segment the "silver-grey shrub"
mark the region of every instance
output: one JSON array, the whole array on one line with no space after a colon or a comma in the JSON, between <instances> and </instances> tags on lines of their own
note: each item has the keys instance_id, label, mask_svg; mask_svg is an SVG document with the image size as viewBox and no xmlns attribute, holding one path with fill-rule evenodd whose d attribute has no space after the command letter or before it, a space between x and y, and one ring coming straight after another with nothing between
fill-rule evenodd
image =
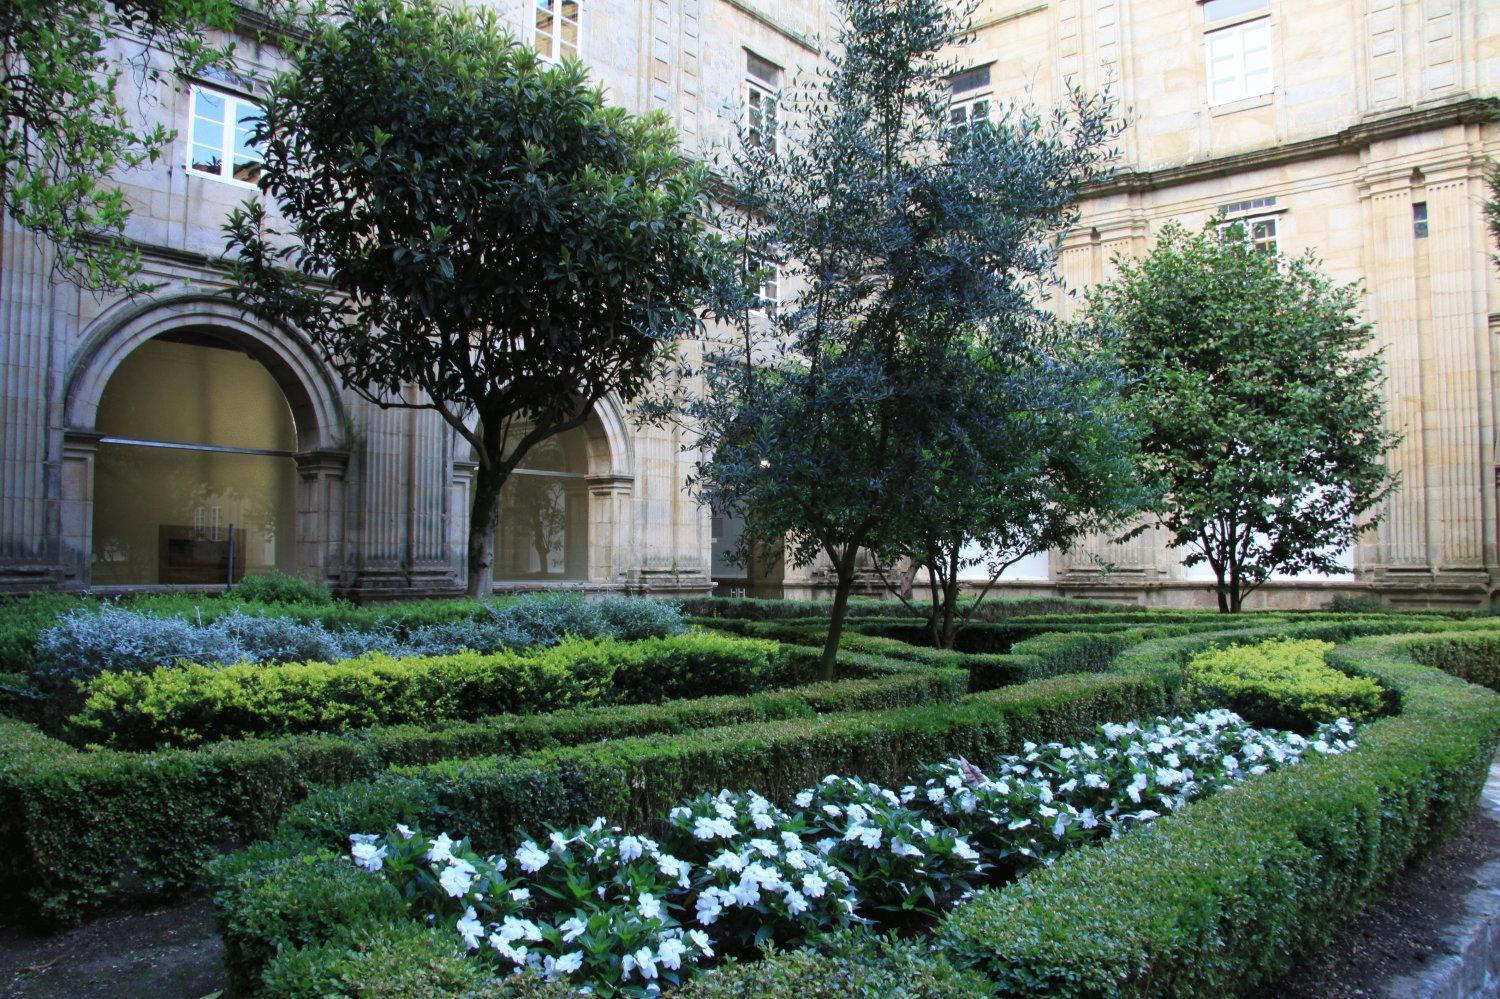
<instances>
[{"instance_id":1,"label":"silver-grey shrub","mask_svg":"<svg viewBox=\"0 0 1500 999\"><path fill-rule=\"evenodd\" d=\"M105 671L144 671L184 661L219 664L306 661L335 662L375 651L394 656L451 654L466 649L480 652L554 645L567 636L631 639L678 634L685 630L680 609L663 601L627 598L581 599L572 595L545 594L486 608L471 618L427 624L403 632L394 627L366 630L333 630L318 621L299 621L272 613L235 610L202 624L178 618L154 616L111 604L69 612L38 636L35 659L37 675L50 680L84 679Z\"/></svg>"}]
</instances>

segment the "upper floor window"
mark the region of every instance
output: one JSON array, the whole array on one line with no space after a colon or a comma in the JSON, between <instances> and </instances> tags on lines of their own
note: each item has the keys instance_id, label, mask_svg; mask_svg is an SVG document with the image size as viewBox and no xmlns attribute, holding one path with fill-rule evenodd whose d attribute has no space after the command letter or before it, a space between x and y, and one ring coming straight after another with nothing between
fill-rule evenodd
<instances>
[{"instance_id":1,"label":"upper floor window","mask_svg":"<svg viewBox=\"0 0 1500 999\"><path fill-rule=\"evenodd\" d=\"M949 128L956 135L963 135L980 122L988 122L991 118L992 103L991 90L991 67L986 65L959 72L949 78L951 96L949 110Z\"/></svg>"},{"instance_id":2,"label":"upper floor window","mask_svg":"<svg viewBox=\"0 0 1500 999\"><path fill-rule=\"evenodd\" d=\"M1209 105L1218 105L1272 92L1271 47L1269 0L1207 0L1202 6L1206 25L1205 46Z\"/></svg>"},{"instance_id":3,"label":"upper floor window","mask_svg":"<svg viewBox=\"0 0 1500 999\"><path fill-rule=\"evenodd\" d=\"M575 58L579 56L581 41L581 0L535 0L535 27L534 46L539 55L545 60L560 61L564 58Z\"/></svg>"},{"instance_id":4,"label":"upper floor window","mask_svg":"<svg viewBox=\"0 0 1500 999\"><path fill-rule=\"evenodd\" d=\"M779 307L779 268L773 260L757 256L752 256L747 259L746 269L752 280L758 275L759 279L754 302L751 307L752 311L771 317L776 317Z\"/></svg>"},{"instance_id":5,"label":"upper floor window","mask_svg":"<svg viewBox=\"0 0 1500 999\"><path fill-rule=\"evenodd\" d=\"M780 86L782 72L781 67L747 50L746 89L746 141L751 147L775 153L778 145L779 121L777 92Z\"/></svg>"},{"instance_id":6,"label":"upper floor window","mask_svg":"<svg viewBox=\"0 0 1500 999\"><path fill-rule=\"evenodd\" d=\"M194 85L190 92L191 109L188 133L188 171L232 183L254 185L260 176L264 161L262 153L251 141L253 130L261 115L261 107L249 99Z\"/></svg>"},{"instance_id":7,"label":"upper floor window","mask_svg":"<svg viewBox=\"0 0 1500 999\"><path fill-rule=\"evenodd\" d=\"M1253 250L1274 255L1278 252L1279 230L1279 217L1274 215L1248 216L1227 220L1221 226L1221 230L1227 232L1237 225L1244 231L1244 237Z\"/></svg>"},{"instance_id":8,"label":"upper floor window","mask_svg":"<svg viewBox=\"0 0 1500 999\"><path fill-rule=\"evenodd\" d=\"M1414 238L1427 238L1429 234L1429 223L1427 202L1413 202L1412 209Z\"/></svg>"}]
</instances>

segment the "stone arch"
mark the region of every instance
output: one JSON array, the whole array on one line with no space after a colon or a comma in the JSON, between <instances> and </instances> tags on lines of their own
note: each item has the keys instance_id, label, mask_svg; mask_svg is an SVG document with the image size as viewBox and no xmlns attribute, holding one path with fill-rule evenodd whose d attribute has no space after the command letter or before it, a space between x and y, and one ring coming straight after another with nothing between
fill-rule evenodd
<instances>
[{"instance_id":1,"label":"stone arch","mask_svg":"<svg viewBox=\"0 0 1500 999\"><path fill-rule=\"evenodd\" d=\"M205 330L239 347L266 367L282 390L292 410L300 452L337 449L344 434L345 419L336 384L303 337L291 329L262 323L222 296L199 292L126 304L101 316L87 331L67 377L64 399L64 421L69 432L93 432L99 403L111 376L125 357L146 342L164 334Z\"/></svg>"},{"instance_id":2,"label":"stone arch","mask_svg":"<svg viewBox=\"0 0 1500 999\"><path fill-rule=\"evenodd\" d=\"M623 403L612 392L596 403L592 414L582 427L586 459L587 519L587 578L562 581L561 585L623 585L627 579L633 544L635 520L632 507L635 494L636 464L634 442ZM455 460L455 487L464 507L453 522L467 525L473 474L478 470L471 448L461 442L460 452L467 460ZM454 536L455 551L464 551L463 538ZM468 420L469 429L477 427L477 415Z\"/></svg>"},{"instance_id":3,"label":"stone arch","mask_svg":"<svg viewBox=\"0 0 1500 999\"><path fill-rule=\"evenodd\" d=\"M303 337L291 329L257 321L231 300L208 292L191 292L122 303L99 317L86 330L65 378L63 401L63 469L61 487L62 540L67 574L77 583L88 585L93 548L95 458L101 437L97 425L99 407L107 386L124 360L144 344L164 335L203 332L238 348L265 367L285 397L292 414L296 441L295 570L305 576L332 583L340 576L343 527L344 482L349 456L344 445L346 418L335 381Z\"/></svg>"}]
</instances>

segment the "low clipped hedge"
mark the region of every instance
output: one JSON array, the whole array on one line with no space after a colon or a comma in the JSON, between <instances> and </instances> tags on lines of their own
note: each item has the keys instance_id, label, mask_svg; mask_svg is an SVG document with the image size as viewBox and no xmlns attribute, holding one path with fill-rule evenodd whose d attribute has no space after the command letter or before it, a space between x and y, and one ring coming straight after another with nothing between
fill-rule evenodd
<instances>
[{"instance_id":1,"label":"low clipped hedge","mask_svg":"<svg viewBox=\"0 0 1500 999\"><path fill-rule=\"evenodd\" d=\"M79 685L85 703L69 721L77 741L133 750L192 745L224 739L352 729L430 720L464 720L499 714L521 714L583 706L654 702L682 697L754 693L793 679L787 656L776 643L705 633L691 633L632 642L574 639L548 649L396 659L379 654L335 663L314 662L261 665L164 667L147 673L105 673Z\"/></svg>"},{"instance_id":2,"label":"low clipped hedge","mask_svg":"<svg viewBox=\"0 0 1500 999\"><path fill-rule=\"evenodd\" d=\"M1490 689L1500 691L1500 634L1468 633L1452 633L1432 636L1405 644L1406 651L1415 661Z\"/></svg>"},{"instance_id":3,"label":"low clipped hedge","mask_svg":"<svg viewBox=\"0 0 1500 999\"><path fill-rule=\"evenodd\" d=\"M1345 671L1374 677L1402 695L1403 711L1361 729L1359 750L1269 775L1233 792L1191 804L1181 812L1097 850L1080 850L1002 890L984 893L949 916L939 930L939 945L955 962L982 970L1002 995L1101 996L1240 995L1274 981L1323 944L1340 915L1350 917L1391 882L1407 862L1467 819L1488 772L1500 733L1500 696L1421 666L1404 653L1402 638L1364 638L1335 649L1328 658Z\"/></svg>"},{"instance_id":4,"label":"low clipped hedge","mask_svg":"<svg viewBox=\"0 0 1500 999\"><path fill-rule=\"evenodd\" d=\"M1027 741L1081 738L1099 723L1158 713L1165 705L1161 685L1148 678L1102 675L1063 676L978 694L957 705L852 713L706 730L666 739L628 739L505 758L456 761L401 771L314 795L291 810L271 841L209 865L233 982L253 991L272 956L342 938L345 927L361 925L340 915L360 902L338 896L349 833L408 822L463 830L479 850L513 846L525 829L539 835L545 826L587 821L600 814L623 825L645 828L672 803L697 791L752 786L774 798L786 798L833 771L890 783L902 782L917 764L958 754L974 756L1015 749Z\"/></svg>"},{"instance_id":5,"label":"low clipped hedge","mask_svg":"<svg viewBox=\"0 0 1500 999\"><path fill-rule=\"evenodd\" d=\"M1318 725L1344 717L1356 723L1368 722L1386 710L1385 690L1370 677L1350 675L1328 665L1324 658L1334 645L1314 639L1297 640L1277 640L1210 650L1194 657L1187 665L1187 700L1193 708L1227 707L1258 725L1310 734Z\"/></svg>"},{"instance_id":6,"label":"low clipped hedge","mask_svg":"<svg viewBox=\"0 0 1500 999\"><path fill-rule=\"evenodd\" d=\"M963 672L916 667L883 659L860 657L842 665L849 678L759 694L683 700L651 705L585 709L530 716L502 716L434 727L418 725L378 727L345 733L224 741L193 749L167 749L149 753L77 749L22 721L0 718L0 898L53 924L73 922L109 903L186 889L198 881L201 863L227 843L251 841L268 835L289 809L317 786L335 787L376 777L392 765L420 765L458 757L518 753L616 738L676 734L715 726L768 723L844 711L951 702L964 695L967 677Z\"/></svg>"}]
</instances>

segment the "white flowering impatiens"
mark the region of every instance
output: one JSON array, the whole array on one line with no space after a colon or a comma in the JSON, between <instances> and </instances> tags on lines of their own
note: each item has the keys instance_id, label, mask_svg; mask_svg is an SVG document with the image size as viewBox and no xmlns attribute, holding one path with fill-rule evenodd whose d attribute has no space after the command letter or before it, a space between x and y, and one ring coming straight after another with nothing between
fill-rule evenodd
<instances>
[{"instance_id":1,"label":"white flowering impatiens","mask_svg":"<svg viewBox=\"0 0 1500 999\"><path fill-rule=\"evenodd\" d=\"M1120 835L1193 800L1314 754L1335 755L1354 749L1353 726L1344 719L1323 726L1311 737L1254 728L1222 709L1194 716L1099 727L1095 740L1074 745L1026 743L1021 753L997 758L985 771L961 758L923 768L920 782L895 791L852 777L831 776L796 795L789 811L752 791L698 796L670 810L661 841L607 826L603 818L578 829L553 831L544 841L526 840L510 855L480 856L464 841L399 825L391 836L351 835L350 859L366 871L389 879L431 925L450 928L470 951L503 973L527 970L604 995L650 995L681 983L698 967L725 954L749 954L763 943L796 944L818 931L856 923L894 923L932 915L982 885L1012 877L1031 864L1050 862L1075 845Z\"/></svg>"}]
</instances>

